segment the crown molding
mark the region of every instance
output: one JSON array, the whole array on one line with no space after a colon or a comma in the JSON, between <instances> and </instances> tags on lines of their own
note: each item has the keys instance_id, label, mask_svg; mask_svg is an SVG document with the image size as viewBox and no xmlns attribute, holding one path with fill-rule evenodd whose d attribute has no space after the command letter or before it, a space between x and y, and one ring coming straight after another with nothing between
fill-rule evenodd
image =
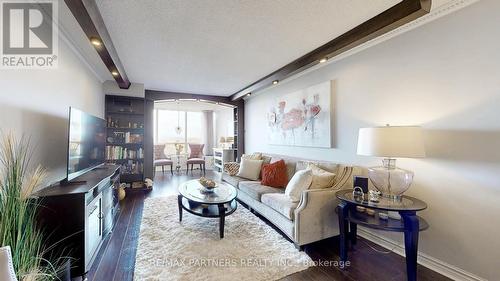
<instances>
[{"instance_id":1,"label":"crown molding","mask_svg":"<svg viewBox=\"0 0 500 281\"><path fill-rule=\"evenodd\" d=\"M442 17L466 7L472 4L481 1L479 0L453 0L433 9L427 14L416 19L393 30L388 32L357 46L334 57L330 58L327 62L315 65L291 76L283 80L277 85L270 85L270 86L259 90L255 92L249 97L244 97L245 100L252 98L266 91L292 81L314 71L353 55L367 49L405 33Z\"/></svg>"}]
</instances>

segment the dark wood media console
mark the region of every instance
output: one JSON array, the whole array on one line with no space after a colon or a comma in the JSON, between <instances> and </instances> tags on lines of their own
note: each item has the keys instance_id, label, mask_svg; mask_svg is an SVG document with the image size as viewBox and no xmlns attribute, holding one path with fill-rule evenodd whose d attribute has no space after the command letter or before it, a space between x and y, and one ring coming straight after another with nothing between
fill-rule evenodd
<instances>
[{"instance_id":1,"label":"dark wood media console","mask_svg":"<svg viewBox=\"0 0 500 281\"><path fill-rule=\"evenodd\" d=\"M103 165L77 178L72 182L53 185L42 190L34 195L40 199L39 223L50 236L49 243L53 244L58 243L56 250L65 249L71 258L71 277L82 276L84 280L104 240L114 227L119 209L117 190L120 183L120 165Z\"/></svg>"}]
</instances>

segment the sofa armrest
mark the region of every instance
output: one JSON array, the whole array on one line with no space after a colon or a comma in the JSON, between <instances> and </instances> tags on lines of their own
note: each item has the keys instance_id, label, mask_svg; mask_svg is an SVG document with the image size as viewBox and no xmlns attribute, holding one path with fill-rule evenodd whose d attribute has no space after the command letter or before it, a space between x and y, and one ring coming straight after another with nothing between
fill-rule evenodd
<instances>
[{"instance_id":1,"label":"sofa armrest","mask_svg":"<svg viewBox=\"0 0 500 281\"><path fill-rule=\"evenodd\" d=\"M334 236L339 235L338 219L336 211L339 201L334 194L339 190L337 189L330 188L326 189L315 189L303 191L299 204L294 212L295 223L294 234L295 240L298 245L303 245Z\"/></svg>"}]
</instances>

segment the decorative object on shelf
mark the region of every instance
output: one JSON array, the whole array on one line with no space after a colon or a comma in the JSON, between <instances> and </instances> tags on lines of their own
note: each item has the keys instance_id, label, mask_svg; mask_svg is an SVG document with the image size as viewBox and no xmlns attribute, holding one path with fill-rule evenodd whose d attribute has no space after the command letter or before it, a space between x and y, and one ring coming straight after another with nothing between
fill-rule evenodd
<instances>
[{"instance_id":1,"label":"decorative object on shelf","mask_svg":"<svg viewBox=\"0 0 500 281\"><path fill-rule=\"evenodd\" d=\"M135 181L137 182L132 182L131 187L133 189L139 189L144 187L144 182L143 182Z\"/></svg>"},{"instance_id":2,"label":"decorative object on shelf","mask_svg":"<svg viewBox=\"0 0 500 281\"><path fill-rule=\"evenodd\" d=\"M368 194L369 201L374 203L378 203L379 201L379 200L381 193L379 191L371 190L370 190Z\"/></svg>"},{"instance_id":3,"label":"decorative object on shelf","mask_svg":"<svg viewBox=\"0 0 500 281\"><path fill-rule=\"evenodd\" d=\"M268 140L270 144L332 148L331 126L332 90L332 81L328 81L283 96L276 99L272 105L270 110L267 114Z\"/></svg>"},{"instance_id":4,"label":"decorative object on shelf","mask_svg":"<svg viewBox=\"0 0 500 281\"><path fill-rule=\"evenodd\" d=\"M354 186L355 187L360 187L366 195L367 192L368 194L368 178L360 176L354 176L354 182L353 180Z\"/></svg>"},{"instance_id":5,"label":"decorative object on shelf","mask_svg":"<svg viewBox=\"0 0 500 281\"><path fill-rule=\"evenodd\" d=\"M421 127L415 126L390 126L388 125L384 127L360 128L359 133L357 151L358 155L385 157L382 162L383 165L379 167L373 167L368 169L369 177L375 188L381 192L383 196L390 197L400 202L401 196L410 186L414 176L413 172L396 167L396 159L392 157L417 158L425 157L425 151Z\"/></svg>"},{"instance_id":6,"label":"decorative object on shelf","mask_svg":"<svg viewBox=\"0 0 500 281\"><path fill-rule=\"evenodd\" d=\"M363 201L364 199L364 193L361 187L354 187L353 192L353 198L358 201Z\"/></svg>"},{"instance_id":7,"label":"decorative object on shelf","mask_svg":"<svg viewBox=\"0 0 500 281\"><path fill-rule=\"evenodd\" d=\"M126 185L125 183L121 183L118 189L118 195L119 201L123 201L121 200L125 199L126 195L126 190L125 192Z\"/></svg>"},{"instance_id":8,"label":"decorative object on shelf","mask_svg":"<svg viewBox=\"0 0 500 281\"><path fill-rule=\"evenodd\" d=\"M375 210L373 209L367 208L365 212L367 212L365 213L371 216L374 216L375 214Z\"/></svg>"},{"instance_id":9,"label":"decorative object on shelf","mask_svg":"<svg viewBox=\"0 0 500 281\"><path fill-rule=\"evenodd\" d=\"M362 206L356 206L356 210L359 212L365 212L366 210L366 208Z\"/></svg>"},{"instance_id":10,"label":"decorative object on shelf","mask_svg":"<svg viewBox=\"0 0 500 281\"><path fill-rule=\"evenodd\" d=\"M379 215L379 219L384 220L388 220L388 215L387 213L383 213L381 212L377 215Z\"/></svg>"},{"instance_id":11,"label":"decorative object on shelf","mask_svg":"<svg viewBox=\"0 0 500 281\"><path fill-rule=\"evenodd\" d=\"M149 179L151 178L146 178L144 182L144 185L147 189L151 189L149 190L153 189L153 180Z\"/></svg>"},{"instance_id":12,"label":"decorative object on shelf","mask_svg":"<svg viewBox=\"0 0 500 281\"><path fill-rule=\"evenodd\" d=\"M387 214L390 219L399 220L401 220L401 216L398 212L392 211L388 211L388 213Z\"/></svg>"}]
</instances>

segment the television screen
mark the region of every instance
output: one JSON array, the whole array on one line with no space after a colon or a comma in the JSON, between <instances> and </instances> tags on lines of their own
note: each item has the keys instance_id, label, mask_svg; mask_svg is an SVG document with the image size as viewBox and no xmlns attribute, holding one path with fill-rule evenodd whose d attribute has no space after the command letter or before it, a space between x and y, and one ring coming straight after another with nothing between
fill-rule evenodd
<instances>
[{"instance_id":1,"label":"television screen","mask_svg":"<svg viewBox=\"0 0 500 281\"><path fill-rule=\"evenodd\" d=\"M74 108L70 108L69 121L68 161L67 174L67 181L71 180L80 175L104 163L105 161L105 148L106 126L105 120L86 113Z\"/></svg>"}]
</instances>

